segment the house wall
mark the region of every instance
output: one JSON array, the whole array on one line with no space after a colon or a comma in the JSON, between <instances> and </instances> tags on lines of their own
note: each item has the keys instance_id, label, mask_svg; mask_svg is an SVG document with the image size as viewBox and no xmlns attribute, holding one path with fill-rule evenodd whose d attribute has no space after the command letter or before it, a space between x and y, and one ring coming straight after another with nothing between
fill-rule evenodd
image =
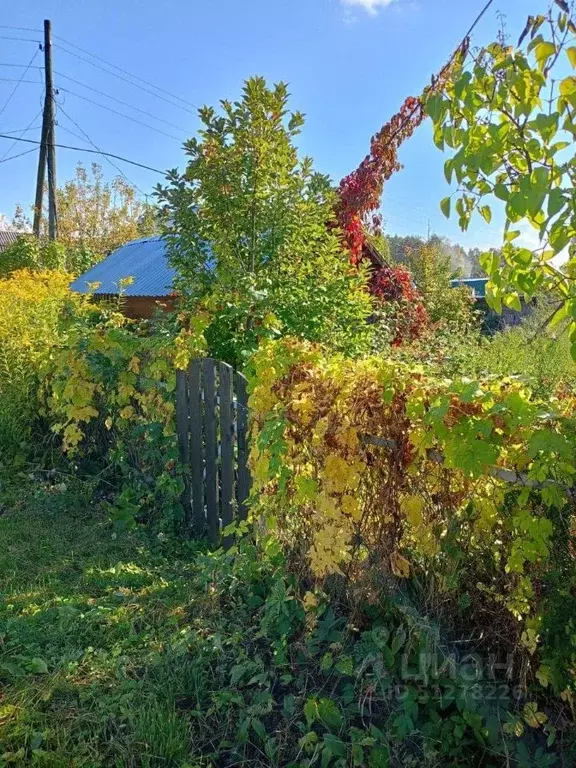
<instances>
[{"instance_id":1,"label":"house wall","mask_svg":"<svg viewBox=\"0 0 576 768\"><path fill-rule=\"evenodd\" d=\"M123 314L132 319L150 319L158 308L167 312L175 310L175 298L169 297L144 297L124 296L121 301L120 309ZM113 302L117 302L118 297L109 295L96 295L94 300Z\"/></svg>"}]
</instances>

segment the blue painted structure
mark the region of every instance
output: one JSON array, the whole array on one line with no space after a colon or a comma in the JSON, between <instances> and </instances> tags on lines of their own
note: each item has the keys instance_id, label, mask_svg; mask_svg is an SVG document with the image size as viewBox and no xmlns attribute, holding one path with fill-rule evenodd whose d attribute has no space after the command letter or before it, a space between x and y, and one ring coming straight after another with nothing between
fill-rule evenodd
<instances>
[{"instance_id":1,"label":"blue painted structure","mask_svg":"<svg viewBox=\"0 0 576 768\"><path fill-rule=\"evenodd\" d=\"M146 297L159 298L166 297L173 293L176 270L169 265L166 243L161 236L152 236L129 242L119 247L103 260L72 282L70 288L79 293L92 293L97 296L116 295L120 292L119 286L121 279L131 277L135 279L121 291L125 297ZM100 283L99 287L93 290L88 286L92 283Z\"/></svg>"},{"instance_id":2,"label":"blue painted structure","mask_svg":"<svg viewBox=\"0 0 576 768\"><path fill-rule=\"evenodd\" d=\"M488 278L461 278L457 279L451 280L451 288L466 287L470 288L475 299L486 299L486 285L488 281Z\"/></svg>"}]
</instances>

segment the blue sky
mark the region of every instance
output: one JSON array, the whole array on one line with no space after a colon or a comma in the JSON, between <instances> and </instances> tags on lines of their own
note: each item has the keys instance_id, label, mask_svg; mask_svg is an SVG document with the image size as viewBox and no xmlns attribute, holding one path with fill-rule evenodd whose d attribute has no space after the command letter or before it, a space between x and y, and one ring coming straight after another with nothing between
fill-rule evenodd
<instances>
[{"instance_id":1,"label":"blue sky","mask_svg":"<svg viewBox=\"0 0 576 768\"><path fill-rule=\"evenodd\" d=\"M185 160L180 143L199 126L193 107L181 102L182 110L88 64L65 51L71 42L197 105L217 103L219 99L237 97L244 79L255 74L289 82L293 106L307 115L300 143L301 150L314 158L317 168L337 180L354 168L367 152L370 136L397 110L407 95L418 95L433 73L440 69L483 5L485 0L214 0L95 0L30 0L5 6L0 20L4 26L41 29L44 17L53 22L55 83L60 88L57 142L90 147L81 130L100 148L161 169L184 166ZM491 226L475 220L465 235L439 212L438 201L449 192L442 172L443 156L432 144L430 124L425 124L400 152L405 168L387 184L382 202L386 229L391 234L426 234L428 229L468 246L498 245L501 219L497 216ZM41 71L31 68L18 89L3 112L2 108L16 83L0 79L0 133L40 125ZM0 165L0 211L11 215L17 202L29 207L34 195L36 152ZM527 14L546 8L544 0L496 0L475 31L473 42L480 45L493 39L499 26L497 13L502 12L513 40L517 38ZM7 35L40 40L39 34L0 28L0 78L19 78L24 70L4 64L27 65L37 48L36 43L1 39ZM96 157L59 149L57 160L59 184L71 176L77 160L88 162ZM120 164L127 177L146 193L162 178L148 171ZM77 97L77 93L171 134L172 138L125 119ZM63 77L67 76L119 100L113 101ZM131 109L132 105L178 127L173 127ZM107 177L117 173L106 161L100 160ZM0 159L11 143L0 138ZM29 149L29 145L17 144L8 155ZM38 129L22 134L38 140ZM43 63L40 52L32 66Z\"/></svg>"}]
</instances>

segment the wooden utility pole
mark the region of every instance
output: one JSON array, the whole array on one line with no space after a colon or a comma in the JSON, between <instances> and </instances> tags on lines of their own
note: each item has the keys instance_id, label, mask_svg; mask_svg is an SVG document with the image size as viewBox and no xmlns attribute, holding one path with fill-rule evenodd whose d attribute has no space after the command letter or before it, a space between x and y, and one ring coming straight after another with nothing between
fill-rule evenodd
<instances>
[{"instance_id":1,"label":"wooden utility pole","mask_svg":"<svg viewBox=\"0 0 576 768\"><path fill-rule=\"evenodd\" d=\"M49 239L55 240L57 235L56 184L55 124L54 88L53 81L52 58L51 20L44 20L44 46L45 98L43 114L41 141L37 175L33 231L35 235L39 237L43 205L44 184L47 170L48 182L48 199Z\"/></svg>"}]
</instances>

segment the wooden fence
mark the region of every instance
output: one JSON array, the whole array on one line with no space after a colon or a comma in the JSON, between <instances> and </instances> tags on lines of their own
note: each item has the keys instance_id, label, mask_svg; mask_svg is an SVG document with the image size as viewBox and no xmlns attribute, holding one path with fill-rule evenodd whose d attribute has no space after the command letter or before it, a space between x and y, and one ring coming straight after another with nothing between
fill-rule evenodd
<instances>
[{"instance_id":1,"label":"wooden fence","mask_svg":"<svg viewBox=\"0 0 576 768\"><path fill-rule=\"evenodd\" d=\"M187 523L196 536L207 535L214 544L220 540L222 530L236 519L243 519L246 515L246 502L250 487L250 478L247 463L248 456L247 435L247 382L244 376L225 363L206 358L193 360L187 371L177 371L177 394L176 417L180 457L185 469L185 487L182 498Z\"/></svg>"}]
</instances>

